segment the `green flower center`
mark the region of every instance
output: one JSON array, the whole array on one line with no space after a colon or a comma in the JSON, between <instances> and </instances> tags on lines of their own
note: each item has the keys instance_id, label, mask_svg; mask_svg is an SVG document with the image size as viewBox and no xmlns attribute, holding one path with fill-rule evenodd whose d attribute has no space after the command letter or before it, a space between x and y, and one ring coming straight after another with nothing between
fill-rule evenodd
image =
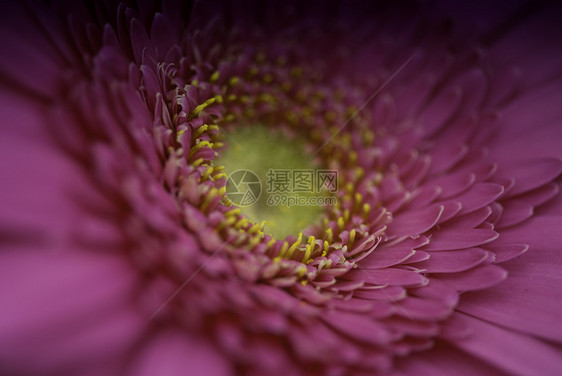
<instances>
[{"instance_id":1,"label":"green flower center","mask_svg":"<svg viewBox=\"0 0 562 376\"><path fill-rule=\"evenodd\" d=\"M224 132L225 150L221 153L218 163L225 165L225 172L228 176L226 191L229 198L240 207L242 212L254 223L265 221L264 232L278 239L283 239L287 236L296 234L313 224L317 224L320 216L324 212L322 202L327 195L315 192L315 174L318 167L306 152L304 143L297 139L293 139L277 130L268 129L264 126L256 125L247 127L241 127Z\"/></svg>"}]
</instances>

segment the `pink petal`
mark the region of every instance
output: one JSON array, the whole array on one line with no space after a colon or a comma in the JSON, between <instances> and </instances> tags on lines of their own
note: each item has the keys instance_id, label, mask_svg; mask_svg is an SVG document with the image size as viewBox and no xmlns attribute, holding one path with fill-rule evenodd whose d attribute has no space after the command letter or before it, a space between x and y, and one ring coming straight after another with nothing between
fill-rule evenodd
<instances>
[{"instance_id":1,"label":"pink petal","mask_svg":"<svg viewBox=\"0 0 562 376\"><path fill-rule=\"evenodd\" d=\"M464 144L456 144L452 145L443 145L443 147L437 147L431 152L432 162L430 169L430 174L437 174L446 171L461 161L468 152L469 148Z\"/></svg>"},{"instance_id":2,"label":"pink petal","mask_svg":"<svg viewBox=\"0 0 562 376\"><path fill-rule=\"evenodd\" d=\"M440 177L431 180L427 182L430 186L439 187L442 191L441 198L450 198L458 195L465 191L474 184L476 180L476 176L471 172L465 172L463 171L459 173L453 173L448 175L444 175Z\"/></svg>"},{"instance_id":3,"label":"pink petal","mask_svg":"<svg viewBox=\"0 0 562 376\"><path fill-rule=\"evenodd\" d=\"M461 102L462 92L459 88L449 88L446 90L442 90L422 111L418 117L417 122L425 128L426 134L432 134L443 126L453 115L457 110Z\"/></svg>"},{"instance_id":4,"label":"pink petal","mask_svg":"<svg viewBox=\"0 0 562 376\"><path fill-rule=\"evenodd\" d=\"M456 306L459 300L459 293L453 288L449 286L445 283L434 278L432 278L427 286L416 288L409 289L409 293L414 296L421 298L429 299L433 300L440 301L444 304L452 308Z\"/></svg>"},{"instance_id":5,"label":"pink petal","mask_svg":"<svg viewBox=\"0 0 562 376\"><path fill-rule=\"evenodd\" d=\"M427 231L435 225L439 219L444 209L443 206L434 205L430 207L414 211L406 211L397 215L396 216L388 227L387 234L391 237L401 237L407 235L411 236L418 235Z\"/></svg>"},{"instance_id":6,"label":"pink petal","mask_svg":"<svg viewBox=\"0 0 562 376\"><path fill-rule=\"evenodd\" d=\"M483 262L488 257L488 253L484 250L477 248L468 248L468 249L438 252L432 252L429 259L416 264L416 268L424 269L427 273L448 273L465 271Z\"/></svg>"},{"instance_id":7,"label":"pink petal","mask_svg":"<svg viewBox=\"0 0 562 376\"><path fill-rule=\"evenodd\" d=\"M562 358L559 350L527 335L523 335L466 315L462 315L473 330L473 334L462 340L455 341L454 345L467 352L510 374L523 375L558 375L562 370Z\"/></svg>"},{"instance_id":8,"label":"pink petal","mask_svg":"<svg viewBox=\"0 0 562 376\"><path fill-rule=\"evenodd\" d=\"M531 217L534 211L532 206L528 204L516 201L514 202L510 202L503 205L503 212L501 217L499 221L496 225L496 228L500 229L515 225Z\"/></svg>"},{"instance_id":9,"label":"pink petal","mask_svg":"<svg viewBox=\"0 0 562 376\"><path fill-rule=\"evenodd\" d=\"M372 319L367 316L341 312L328 312L321 316L325 322L333 328L354 339L365 343L378 345L387 343L392 340L393 336L385 326Z\"/></svg>"},{"instance_id":10,"label":"pink petal","mask_svg":"<svg viewBox=\"0 0 562 376\"><path fill-rule=\"evenodd\" d=\"M479 209L489 204L501 196L504 190L501 185L490 183L477 183L469 190L461 195L454 197L454 202L461 202L462 206L461 212L462 214L471 212Z\"/></svg>"},{"instance_id":11,"label":"pink petal","mask_svg":"<svg viewBox=\"0 0 562 376\"><path fill-rule=\"evenodd\" d=\"M508 202L514 201L527 204L534 207L541 205L547 202L556 196L559 192L559 187L557 183L551 182L531 191L527 192L524 194L507 201Z\"/></svg>"},{"instance_id":12,"label":"pink petal","mask_svg":"<svg viewBox=\"0 0 562 376\"><path fill-rule=\"evenodd\" d=\"M367 313L372 311L375 303L371 301L362 299L352 299L345 300L339 299L335 299L327 304L333 307L345 311L361 313Z\"/></svg>"},{"instance_id":13,"label":"pink petal","mask_svg":"<svg viewBox=\"0 0 562 376\"><path fill-rule=\"evenodd\" d=\"M168 20L166 16L160 13L156 13L153 20L150 35L151 40L153 44L157 49L157 56L161 61L165 56L166 54L173 45L173 44L177 43L177 35L174 35L173 31Z\"/></svg>"},{"instance_id":14,"label":"pink petal","mask_svg":"<svg viewBox=\"0 0 562 376\"><path fill-rule=\"evenodd\" d=\"M414 297L409 297L396 303L398 306L397 313L399 316L414 320L437 320L446 318L451 313L452 309L448 305L436 300L422 299Z\"/></svg>"},{"instance_id":15,"label":"pink petal","mask_svg":"<svg viewBox=\"0 0 562 376\"><path fill-rule=\"evenodd\" d=\"M407 296L406 291L403 287L399 286L389 286L381 288L373 289L359 289L354 291L353 296L358 298L372 300L392 301L392 302L403 299Z\"/></svg>"},{"instance_id":16,"label":"pink petal","mask_svg":"<svg viewBox=\"0 0 562 376\"><path fill-rule=\"evenodd\" d=\"M470 291L474 290L485 289L495 285L506 279L508 273L503 269L494 265L487 265L482 267L477 267L468 271L450 274L444 274L434 277L437 279L445 283L458 291Z\"/></svg>"},{"instance_id":17,"label":"pink petal","mask_svg":"<svg viewBox=\"0 0 562 376\"><path fill-rule=\"evenodd\" d=\"M129 374L132 376L143 376L162 375L177 376L189 374L198 375L233 375L234 373L230 366L218 351L203 340L192 337L187 333L177 329L162 332L150 340L145 348L135 357L136 361L131 367Z\"/></svg>"},{"instance_id":18,"label":"pink petal","mask_svg":"<svg viewBox=\"0 0 562 376\"><path fill-rule=\"evenodd\" d=\"M431 238L431 242L422 250L427 251L440 251L460 249L473 247L492 242L493 240L497 239L499 235L497 232L487 229L458 229L452 228L450 229L442 229L434 233Z\"/></svg>"},{"instance_id":19,"label":"pink petal","mask_svg":"<svg viewBox=\"0 0 562 376\"><path fill-rule=\"evenodd\" d=\"M443 343L438 343L430 350L411 354L407 357L397 359L397 364L398 372L395 376L418 376L422 375L433 376L446 376L450 375L467 376L472 376L476 375L485 376L498 376L498 370L493 367L465 352Z\"/></svg>"},{"instance_id":20,"label":"pink petal","mask_svg":"<svg viewBox=\"0 0 562 376\"><path fill-rule=\"evenodd\" d=\"M86 364L121 354L131 346L144 326L144 319L127 298L133 294L136 275L127 262L112 256L82 253L77 250L52 253L47 250L40 252L24 249L16 251L4 251L1 257L0 268L0 299L3 313L0 324L0 354L3 363L20 362L30 369L36 367L66 367L72 364Z\"/></svg>"},{"instance_id":21,"label":"pink petal","mask_svg":"<svg viewBox=\"0 0 562 376\"><path fill-rule=\"evenodd\" d=\"M139 66L142 62L142 55L143 49L149 45L149 39L145 29L141 22L137 19L133 19L130 26L131 34L131 44L135 60Z\"/></svg>"},{"instance_id":22,"label":"pink petal","mask_svg":"<svg viewBox=\"0 0 562 376\"><path fill-rule=\"evenodd\" d=\"M497 241L491 244L485 245L484 249L492 251L495 255L495 263L501 263L507 261L519 256L524 253L529 249L529 246L525 244L508 244Z\"/></svg>"},{"instance_id":23,"label":"pink petal","mask_svg":"<svg viewBox=\"0 0 562 376\"><path fill-rule=\"evenodd\" d=\"M528 234L527 239L530 244L529 251L517 258L501 265L509 271L509 277L506 282L487 290L468 295L460 302L463 311L516 330L531 334L555 341L562 341L562 328L559 324L562 307L562 294L559 287L562 282L562 254L559 247L562 241L562 237L559 230L562 217L538 217L532 219L522 226L517 226L512 229L506 230L506 236L509 240L522 237L521 233ZM521 245L515 245L514 250L521 250ZM509 247L508 244L500 247Z\"/></svg>"},{"instance_id":24,"label":"pink petal","mask_svg":"<svg viewBox=\"0 0 562 376\"><path fill-rule=\"evenodd\" d=\"M488 206L487 206L476 211L456 217L446 222L444 225L450 228L474 228L478 226L484 222L492 213L492 209Z\"/></svg>"},{"instance_id":25,"label":"pink petal","mask_svg":"<svg viewBox=\"0 0 562 376\"><path fill-rule=\"evenodd\" d=\"M412 193L412 200L408 203L407 207L408 209L412 208L413 209L418 208L425 207L432 203L441 193L441 188L433 186L423 186Z\"/></svg>"},{"instance_id":26,"label":"pink petal","mask_svg":"<svg viewBox=\"0 0 562 376\"><path fill-rule=\"evenodd\" d=\"M386 268L386 269L367 271L366 282L378 285L403 286L411 286L424 285L428 282L427 278L419 273L413 271L402 269Z\"/></svg>"},{"instance_id":27,"label":"pink petal","mask_svg":"<svg viewBox=\"0 0 562 376\"><path fill-rule=\"evenodd\" d=\"M449 202L441 205L442 207L443 205L443 212L440 217L437 223L437 224L444 223L457 216L457 215L461 210L463 205L459 202Z\"/></svg>"},{"instance_id":28,"label":"pink petal","mask_svg":"<svg viewBox=\"0 0 562 376\"><path fill-rule=\"evenodd\" d=\"M379 250L378 249L367 257L366 259L362 260L360 264L362 268L367 269L380 269L399 264L404 262L414 255L415 251L409 247L404 247L397 246Z\"/></svg>"},{"instance_id":29,"label":"pink petal","mask_svg":"<svg viewBox=\"0 0 562 376\"><path fill-rule=\"evenodd\" d=\"M414 264L419 262L424 261L430 258L430 254L431 253L418 250L416 250L414 255L408 259L403 263L408 264Z\"/></svg>"},{"instance_id":30,"label":"pink petal","mask_svg":"<svg viewBox=\"0 0 562 376\"><path fill-rule=\"evenodd\" d=\"M515 178L515 185L505 197L511 197L530 191L550 182L562 172L562 161L559 159L550 158L552 159L543 159L528 161L522 161L513 166L502 169L498 172L497 178Z\"/></svg>"},{"instance_id":31,"label":"pink petal","mask_svg":"<svg viewBox=\"0 0 562 376\"><path fill-rule=\"evenodd\" d=\"M429 337L436 336L439 332L439 327L437 323L433 322L416 321L404 318L398 317L393 317L381 321L390 328L397 332L418 337Z\"/></svg>"}]
</instances>

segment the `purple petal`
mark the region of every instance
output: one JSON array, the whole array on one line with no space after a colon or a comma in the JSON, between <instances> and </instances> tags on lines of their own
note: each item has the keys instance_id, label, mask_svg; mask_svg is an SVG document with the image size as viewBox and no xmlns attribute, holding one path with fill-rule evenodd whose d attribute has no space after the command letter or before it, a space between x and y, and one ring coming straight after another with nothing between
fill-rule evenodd
<instances>
[{"instance_id":1,"label":"purple petal","mask_svg":"<svg viewBox=\"0 0 562 376\"><path fill-rule=\"evenodd\" d=\"M479 209L489 204L501 196L504 190L501 185L490 183L477 183L468 191L458 196L454 197L454 202L461 202L462 205L461 214L469 213Z\"/></svg>"},{"instance_id":2,"label":"purple petal","mask_svg":"<svg viewBox=\"0 0 562 376\"><path fill-rule=\"evenodd\" d=\"M434 277L437 279L445 283L458 291L470 291L474 290L485 289L495 285L506 279L508 273L503 269L494 265L487 265L482 267L477 267L465 272L450 274L444 274Z\"/></svg>"},{"instance_id":3,"label":"purple petal","mask_svg":"<svg viewBox=\"0 0 562 376\"><path fill-rule=\"evenodd\" d=\"M30 369L68 366L70 359L82 365L123 354L136 338L143 325L144 319L137 310L128 305L128 297L132 295L136 275L127 263L111 256L80 253L75 250L71 252L50 253L46 252L40 253L25 249L3 252L0 264L0 296L3 312L0 324L0 356L3 364L24 365Z\"/></svg>"},{"instance_id":4,"label":"purple petal","mask_svg":"<svg viewBox=\"0 0 562 376\"><path fill-rule=\"evenodd\" d=\"M408 270L402 269L387 268L387 269L364 271L367 274L366 278L366 282L378 285L401 286L410 286L425 285L428 281L426 277L416 272Z\"/></svg>"},{"instance_id":5,"label":"purple petal","mask_svg":"<svg viewBox=\"0 0 562 376\"><path fill-rule=\"evenodd\" d=\"M473 330L472 334L463 340L455 341L454 345L500 369L510 374L525 375L558 375L562 369L562 359L558 350L534 338L504 329L499 326L493 325L466 315L462 315Z\"/></svg>"},{"instance_id":6,"label":"purple petal","mask_svg":"<svg viewBox=\"0 0 562 376\"><path fill-rule=\"evenodd\" d=\"M442 229L434 233L431 238L431 242L427 246L422 249L425 251L440 251L453 250L474 247L484 244L489 243L498 238L499 234L497 232L487 229L458 229L453 228L449 229Z\"/></svg>"},{"instance_id":7,"label":"purple petal","mask_svg":"<svg viewBox=\"0 0 562 376\"><path fill-rule=\"evenodd\" d=\"M407 296L406 291L403 287L399 286L389 286L381 288L373 289L361 289L354 291L354 297L371 300L375 300L390 301L394 302L403 299Z\"/></svg>"},{"instance_id":8,"label":"purple petal","mask_svg":"<svg viewBox=\"0 0 562 376\"><path fill-rule=\"evenodd\" d=\"M524 253L529 249L529 246L525 244L508 244L498 241L491 244L485 245L484 249L492 251L495 255L495 263L501 263L507 261L519 256Z\"/></svg>"},{"instance_id":9,"label":"purple petal","mask_svg":"<svg viewBox=\"0 0 562 376\"><path fill-rule=\"evenodd\" d=\"M476 211L470 213L455 217L443 224L450 228L473 228L477 227L485 221L492 213L492 209L488 206L487 206Z\"/></svg>"},{"instance_id":10,"label":"purple petal","mask_svg":"<svg viewBox=\"0 0 562 376\"><path fill-rule=\"evenodd\" d=\"M445 283L436 279L432 278L427 286L417 288L409 289L409 293L416 297L423 298L440 301L444 304L452 308L456 306L459 300L459 295L457 291L453 288L449 286Z\"/></svg>"},{"instance_id":11,"label":"purple petal","mask_svg":"<svg viewBox=\"0 0 562 376\"><path fill-rule=\"evenodd\" d=\"M562 172L562 161L559 159L550 158L552 159L544 159L528 161L522 161L511 167L500 170L497 176L499 178L515 178L515 185L505 197L513 197L522 193L530 191L550 182Z\"/></svg>"},{"instance_id":12,"label":"purple petal","mask_svg":"<svg viewBox=\"0 0 562 376\"><path fill-rule=\"evenodd\" d=\"M476 181L476 176L470 172L465 172L463 171L459 173L453 173L448 175L444 175L437 178L429 181L428 185L441 188L442 191L441 198L450 198L458 195L465 191L473 185Z\"/></svg>"},{"instance_id":13,"label":"purple petal","mask_svg":"<svg viewBox=\"0 0 562 376\"><path fill-rule=\"evenodd\" d=\"M562 271L560 266L562 261L562 255L559 249L559 245L562 241L559 229L562 218L558 216L534 218L524 225L506 231L506 239L521 238L521 233L529 234L528 238L530 245L530 250L518 258L501 265L509 270L509 278L506 282L487 290L474 295L468 295L461 302L462 310L469 313L485 319L514 329L556 341L562 341L562 328L559 324L560 317L559 313L562 309L562 296L559 287L562 282ZM522 246L515 245L515 251L520 251Z\"/></svg>"},{"instance_id":14,"label":"purple petal","mask_svg":"<svg viewBox=\"0 0 562 376\"><path fill-rule=\"evenodd\" d=\"M436 320L443 319L451 313L452 309L447 305L440 301L434 300L424 299L413 297L409 297L397 303L398 307L397 312L399 316L414 320Z\"/></svg>"},{"instance_id":15,"label":"purple petal","mask_svg":"<svg viewBox=\"0 0 562 376\"><path fill-rule=\"evenodd\" d=\"M422 111L418 117L417 122L425 128L426 134L432 134L443 126L453 115L458 108L462 97L462 91L458 88L448 88L448 90L442 90Z\"/></svg>"},{"instance_id":16,"label":"purple petal","mask_svg":"<svg viewBox=\"0 0 562 376\"><path fill-rule=\"evenodd\" d=\"M230 375L234 374L225 358L221 356L218 351L202 340L196 338L192 338L181 331L172 331L170 330L159 333L156 338L152 339L136 358L136 362L131 367L129 375L134 376L163 375L177 376L189 374L212 375Z\"/></svg>"},{"instance_id":17,"label":"purple petal","mask_svg":"<svg viewBox=\"0 0 562 376\"><path fill-rule=\"evenodd\" d=\"M400 373L396 373L396 376L417 376L421 375L436 376L445 376L449 375L470 376L478 375L483 376L498 376L497 369L463 351L450 346L449 344L437 343L433 349L408 356L397 360L397 367Z\"/></svg>"},{"instance_id":18,"label":"purple petal","mask_svg":"<svg viewBox=\"0 0 562 376\"><path fill-rule=\"evenodd\" d=\"M448 170L459 162L464 158L468 152L469 148L464 144L456 144L454 145L444 145L434 149L431 153L432 161L429 173L432 174L438 174L444 172Z\"/></svg>"},{"instance_id":19,"label":"purple petal","mask_svg":"<svg viewBox=\"0 0 562 376\"><path fill-rule=\"evenodd\" d=\"M407 235L411 236L418 235L427 231L435 225L439 219L444 209L443 206L434 205L430 207L415 211L406 211L397 215L393 219L392 223L389 224L387 232L390 237L401 237Z\"/></svg>"},{"instance_id":20,"label":"purple petal","mask_svg":"<svg viewBox=\"0 0 562 376\"><path fill-rule=\"evenodd\" d=\"M488 253L484 250L477 248L468 248L468 249L438 252L432 252L429 259L416 264L416 268L424 269L427 273L448 273L465 271L483 262L488 257Z\"/></svg>"},{"instance_id":21,"label":"purple petal","mask_svg":"<svg viewBox=\"0 0 562 376\"><path fill-rule=\"evenodd\" d=\"M393 337L389 331L381 324L371 319L367 316L340 312L328 312L321 317L326 323L335 329L356 340L370 344L385 344L392 340Z\"/></svg>"},{"instance_id":22,"label":"purple petal","mask_svg":"<svg viewBox=\"0 0 562 376\"><path fill-rule=\"evenodd\" d=\"M515 201L503 205L503 212L501 217L499 221L496 225L496 228L500 229L515 225L524 221L532 216L534 211L533 206L528 204Z\"/></svg>"}]
</instances>

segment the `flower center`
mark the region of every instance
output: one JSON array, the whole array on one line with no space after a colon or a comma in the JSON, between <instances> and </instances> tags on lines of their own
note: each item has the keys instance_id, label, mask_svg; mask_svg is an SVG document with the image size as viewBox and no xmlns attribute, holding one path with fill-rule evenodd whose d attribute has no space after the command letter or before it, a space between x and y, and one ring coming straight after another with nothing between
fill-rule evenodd
<instances>
[{"instance_id":1,"label":"flower center","mask_svg":"<svg viewBox=\"0 0 562 376\"><path fill-rule=\"evenodd\" d=\"M281 132L258 125L236 128L224 133L226 148L221 154L218 162L225 166L225 172L228 176L226 193L229 199L233 201L250 220L256 223L265 221L264 231L279 239L296 234L313 224L318 224L320 215L324 212L323 207L330 202L326 194L316 192L315 185L317 167L306 153L304 143Z\"/></svg>"}]
</instances>

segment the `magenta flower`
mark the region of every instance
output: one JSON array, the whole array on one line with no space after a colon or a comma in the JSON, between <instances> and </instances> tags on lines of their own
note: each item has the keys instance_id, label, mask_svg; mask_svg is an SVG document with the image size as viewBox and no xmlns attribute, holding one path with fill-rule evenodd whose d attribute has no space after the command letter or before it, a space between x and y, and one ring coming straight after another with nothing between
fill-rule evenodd
<instances>
[{"instance_id":1,"label":"magenta flower","mask_svg":"<svg viewBox=\"0 0 562 376\"><path fill-rule=\"evenodd\" d=\"M555 375L562 373L561 203L558 184L562 165L562 81L561 30L554 5L515 4L499 9L485 6L405 3L373 6L298 3L264 4L153 2L60 2L10 6L2 10L0 69L2 179L0 253L0 363L3 374L92 375L374 375L490 374ZM240 167L259 169L277 157L286 169L299 152L314 169L337 172L338 185L327 195L335 204L292 212L245 208L227 188L228 173ZM245 149L234 156L237 132L244 132ZM302 225L301 214L315 219Z\"/></svg>"}]
</instances>

